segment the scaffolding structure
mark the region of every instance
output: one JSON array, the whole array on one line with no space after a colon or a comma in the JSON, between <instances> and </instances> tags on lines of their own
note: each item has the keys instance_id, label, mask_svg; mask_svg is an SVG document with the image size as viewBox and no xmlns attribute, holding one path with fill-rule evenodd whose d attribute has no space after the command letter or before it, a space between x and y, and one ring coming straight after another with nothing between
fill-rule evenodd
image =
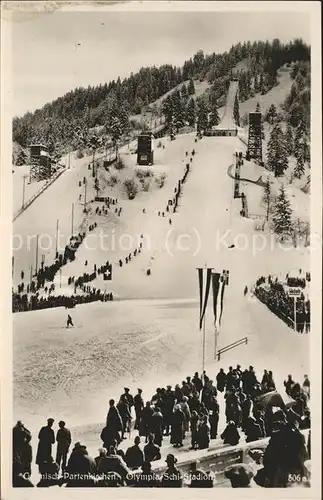
<instances>
[{"instance_id":1,"label":"scaffolding structure","mask_svg":"<svg viewBox=\"0 0 323 500\"><path fill-rule=\"evenodd\" d=\"M248 138L247 155L247 159L253 159L259 162L262 162L262 116L260 112L253 112L249 114L249 121Z\"/></svg>"},{"instance_id":2,"label":"scaffolding structure","mask_svg":"<svg viewBox=\"0 0 323 500\"><path fill-rule=\"evenodd\" d=\"M40 145L30 145L30 177L29 181L31 182L35 181L36 182L48 179L52 176L52 164L50 156L47 147Z\"/></svg>"}]
</instances>

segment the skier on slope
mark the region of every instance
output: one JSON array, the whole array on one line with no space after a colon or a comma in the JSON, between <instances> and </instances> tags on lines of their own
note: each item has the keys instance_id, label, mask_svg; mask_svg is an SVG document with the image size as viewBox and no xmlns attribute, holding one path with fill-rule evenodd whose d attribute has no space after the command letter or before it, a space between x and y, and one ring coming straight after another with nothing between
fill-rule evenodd
<instances>
[{"instance_id":1,"label":"skier on slope","mask_svg":"<svg viewBox=\"0 0 323 500\"><path fill-rule=\"evenodd\" d=\"M71 316L68 314L67 323L67 328L69 328L69 326L75 327L74 326Z\"/></svg>"}]
</instances>

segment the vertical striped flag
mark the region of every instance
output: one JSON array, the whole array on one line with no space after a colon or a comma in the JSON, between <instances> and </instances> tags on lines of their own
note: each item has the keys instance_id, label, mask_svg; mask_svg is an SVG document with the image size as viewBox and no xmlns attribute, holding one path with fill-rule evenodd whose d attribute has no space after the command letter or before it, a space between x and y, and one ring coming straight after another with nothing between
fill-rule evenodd
<instances>
[{"instance_id":1,"label":"vertical striped flag","mask_svg":"<svg viewBox=\"0 0 323 500\"><path fill-rule=\"evenodd\" d=\"M198 268L199 289L200 303L200 314L199 325L200 329L202 329L203 321L205 314L208 300L211 282L212 270L212 268L207 268L207 269L202 268ZM206 270L206 277L205 290L204 287L204 272Z\"/></svg>"}]
</instances>

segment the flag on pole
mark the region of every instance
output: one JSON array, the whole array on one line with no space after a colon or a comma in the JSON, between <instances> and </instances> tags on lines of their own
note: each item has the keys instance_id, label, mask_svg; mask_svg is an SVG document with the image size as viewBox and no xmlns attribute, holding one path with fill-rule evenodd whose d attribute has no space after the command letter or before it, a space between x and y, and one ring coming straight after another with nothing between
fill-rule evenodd
<instances>
[{"instance_id":1,"label":"flag on pole","mask_svg":"<svg viewBox=\"0 0 323 500\"><path fill-rule=\"evenodd\" d=\"M222 283L221 293L220 304L220 311L219 324L221 327L221 321L223 312L223 308L224 294L226 284L226 280L224 279Z\"/></svg>"},{"instance_id":2,"label":"flag on pole","mask_svg":"<svg viewBox=\"0 0 323 500\"><path fill-rule=\"evenodd\" d=\"M202 329L203 321L205 314L208 300L211 282L212 269L207 267L206 272L206 280L205 291L204 289L203 291L204 285L204 269L202 268L198 268L199 289L200 299L200 320L199 325L200 329Z\"/></svg>"},{"instance_id":3,"label":"flag on pole","mask_svg":"<svg viewBox=\"0 0 323 500\"><path fill-rule=\"evenodd\" d=\"M218 310L217 312L218 306L218 297L220 285L220 273L213 273L212 276L212 280L213 298L213 302L214 322L214 326L216 330L218 330L217 326Z\"/></svg>"}]
</instances>

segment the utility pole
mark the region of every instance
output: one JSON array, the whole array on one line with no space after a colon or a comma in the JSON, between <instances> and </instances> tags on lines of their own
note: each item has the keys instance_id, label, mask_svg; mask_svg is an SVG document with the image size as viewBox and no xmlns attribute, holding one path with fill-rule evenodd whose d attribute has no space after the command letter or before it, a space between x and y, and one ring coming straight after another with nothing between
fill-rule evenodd
<instances>
[{"instance_id":1,"label":"utility pole","mask_svg":"<svg viewBox=\"0 0 323 500\"><path fill-rule=\"evenodd\" d=\"M23 188L22 203L22 208L24 208L25 202L25 186L26 180L28 176L29 175L24 175L23 178Z\"/></svg>"},{"instance_id":2,"label":"utility pole","mask_svg":"<svg viewBox=\"0 0 323 500\"><path fill-rule=\"evenodd\" d=\"M58 239L59 223L59 219L57 219L56 226L56 233L55 250L55 257L57 256L58 252Z\"/></svg>"},{"instance_id":3,"label":"utility pole","mask_svg":"<svg viewBox=\"0 0 323 500\"><path fill-rule=\"evenodd\" d=\"M37 276L38 268L38 252L39 254L38 250L39 236L37 233L36 242L36 267L35 265L36 269L35 270Z\"/></svg>"},{"instance_id":4,"label":"utility pole","mask_svg":"<svg viewBox=\"0 0 323 500\"><path fill-rule=\"evenodd\" d=\"M72 203L72 208L71 223L71 237L73 237L74 231L74 203Z\"/></svg>"},{"instance_id":5,"label":"utility pole","mask_svg":"<svg viewBox=\"0 0 323 500\"><path fill-rule=\"evenodd\" d=\"M84 185L84 213L86 213L87 209L87 180Z\"/></svg>"}]
</instances>

